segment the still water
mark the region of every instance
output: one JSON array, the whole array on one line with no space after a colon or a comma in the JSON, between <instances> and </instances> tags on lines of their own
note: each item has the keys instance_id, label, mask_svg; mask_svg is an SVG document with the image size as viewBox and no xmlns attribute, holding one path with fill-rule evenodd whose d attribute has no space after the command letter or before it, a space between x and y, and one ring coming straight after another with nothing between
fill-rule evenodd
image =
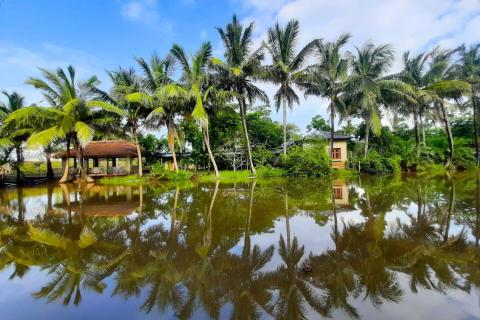
<instances>
[{"instance_id":1,"label":"still water","mask_svg":"<svg viewBox=\"0 0 480 320\"><path fill-rule=\"evenodd\" d=\"M265 180L231 184L222 183L144 186L90 186L80 191L73 186L47 186L0 189L0 319L211 319L316 319L320 318L395 319L480 319L480 207L480 180L475 172L432 178L404 177L362 177L325 183L319 180Z\"/></svg>"}]
</instances>

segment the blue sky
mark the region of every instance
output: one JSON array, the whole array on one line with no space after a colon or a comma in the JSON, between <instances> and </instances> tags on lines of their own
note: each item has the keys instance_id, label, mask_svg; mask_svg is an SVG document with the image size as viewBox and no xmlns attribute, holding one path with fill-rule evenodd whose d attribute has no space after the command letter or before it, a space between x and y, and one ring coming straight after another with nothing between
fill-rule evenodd
<instances>
[{"instance_id":1,"label":"blue sky","mask_svg":"<svg viewBox=\"0 0 480 320\"><path fill-rule=\"evenodd\" d=\"M39 76L37 67L54 68L71 64L75 66L80 79L96 74L103 82L104 88L109 86L104 70L112 70L119 66L134 66L133 56L148 57L154 50L163 56L174 43L179 43L190 51L194 50L204 41L208 40L212 42L216 55L221 56L222 49L215 27L224 25L230 20L233 13L237 13L242 21L256 21L255 42L260 43L267 29L276 21L283 23L295 17L300 21L302 31L301 44L315 37L333 40L342 32L351 32L354 36L347 50L371 40L376 43L391 42L399 55L406 49L416 52L429 49L436 45L449 46L480 41L480 0L255 0L226 0L222 1L204 0L101 0L66 1L56 0L0 0L0 90L17 90L26 97L28 103L38 102L42 99L38 92L24 84L27 76ZM300 106L295 107L294 112L289 114L289 121L296 123L303 131L314 114L326 115L326 102L317 98L302 99ZM272 96L275 88L269 85L261 85ZM276 119L280 118L274 110L271 115ZM398 61L392 69L401 68Z\"/></svg>"}]
</instances>

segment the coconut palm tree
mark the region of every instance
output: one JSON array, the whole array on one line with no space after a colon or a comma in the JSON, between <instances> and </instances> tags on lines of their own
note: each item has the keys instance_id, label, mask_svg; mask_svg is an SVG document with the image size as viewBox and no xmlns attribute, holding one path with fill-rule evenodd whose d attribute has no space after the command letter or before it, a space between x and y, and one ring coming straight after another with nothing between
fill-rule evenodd
<instances>
[{"instance_id":1,"label":"coconut palm tree","mask_svg":"<svg viewBox=\"0 0 480 320\"><path fill-rule=\"evenodd\" d=\"M136 75L133 68L127 69L119 68L118 70L108 72L108 75L113 85L109 94L96 86L92 86L91 90L101 99L116 106L123 111L123 115L126 121L125 126L136 146L137 152L138 170L137 174L139 177L143 176L143 165L141 148L138 140L141 130L144 126L149 112L150 111L142 101L143 97L140 93L143 91L143 85L140 78Z\"/></svg>"},{"instance_id":2,"label":"coconut palm tree","mask_svg":"<svg viewBox=\"0 0 480 320\"><path fill-rule=\"evenodd\" d=\"M324 97L329 99L330 120L330 131L331 136L330 145L330 158L333 159L333 145L335 129L335 113L345 113L345 104L343 100L342 95L346 89L348 78L348 59L341 56L340 49L347 43L351 36L350 34L343 34L334 42L328 42L326 43L316 42L317 47L318 63L308 68L304 76L301 85L305 92L305 95L314 95Z\"/></svg>"},{"instance_id":3,"label":"coconut palm tree","mask_svg":"<svg viewBox=\"0 0 480 320\"><path fill-rule=\"evenodd\" d=\"M455 75L455 68L450 62L453 56L459 49L443 49L436 47L429 53L430 57L430 69L428 73L427 83L422 89L422 94L424 99L430 102L437 114L437 118L444 124L444 128L447 135L449 150L447 158L445 163L445 167L449 167L453 160L454 150L454 142L448 113L448 109L453 107L447 99L458 99L471 93L471 85L465 81L452 79Z\"/></svg>"},{"instance_id":4,"label":"coconut palm tree","mask_svg":"<svg viewBox=\"0 0 480 320\"><path fill-rule=\"evenodd\" d=\"M210 42L205 42L201 47L189 60L185 51L181 46L174 44L171 50L171 53L182 67L182 77L181 82L187 94L187 99L192 100L194 106L191 115L199 123L202 130L203 140L205 144L210 161L214 169L215 176L219 176L218 168L213 154L211 149L209 131L209 115L215 112L215 107L219 101L212 101L216 98L217 100L226 97L226 92L218 90L209 79L207 67L211 58L211 52L212 50Z\"/></svg>"},{"instance_id":5,"label":"coconut palm tree","mask_svg":"<svg viewBox=\"0 0 480 320\"><path fill-rule=\"evenodd\" d=\"M16 160L15 166L17 183L22 182L22 177L21 166L24 161L24 157L22 145L27 138L31 134L32 130L27 128L10 127L3 125L0 130L1 134L5 138L1 139L2 146L11 147L15 150ZM24 107L24 97L16 92L9 93L6 91L2 91L2 93L7 99L7 103L0 103L0 115L5 120L12 113Z\"/></svg>"},{"instance_id":6,"label":"coconut palm tree","mask_svg":"<svg viewBox=\"0 0 480 320\"><path fill-rule=\"evenodd\" d=\"M163 59L154 53L151 58L149 63L142 58L136 58L137 62L143 71L144 75L144 83L148 96L141 94L136 94L139 101L147 102L149 106L153 109L147 117L147 123L148 127L153 128L163 125L167 126L168 146L172 154L174 170L178 171L178 167L175 148L175 138L177 137L176 120L177 116L185 111L186 105L184 97L186 92L181 86L173 81L172 76L174 64L175 61L172 55L168 55Z\"/></svg>"},{"instance_id":7,"label":"coconut palm tree","mask_svg":"<svg viewBox=\"0 0 480 320\"><path fill-rule=\"evenodd\" d=\"M258 88L252 81L259 78L261 69L261 62L264 56L262 47L251 53L252 42L253 22L246 27L242 26L234 14L231 22L224 29L217 28L225 48L225 62L217 58L212 59L213 68L215 72L215 77L222 89L232 92L238 102L239 110L246 146L251 173L256 174L255 165L254 167L251 151L250 139L248 133L246 118L247 102L250 104L254 103L257 99L264 103L268 103L268 98L265 92Z\"/></svg>"},{"instance_id":8,"label":"coconut palm tree","mask_svg":"<svg viewBox=\"0 0 480 320\"><path fill-rule=\"evenodd\" d=\"M292 110L294 103L299 104L299 99L293 87L296 83L306 58L313 50L315 44L319 45L319 40L314 40L310 42L297 53L295 50L298 41L300 28L298 20L290 20L283 29L277 22L273 28L268 29L267 41L265 45L272 58L272 65L268 67L266 75L267 80L281 86L276 92L274 97L277 113L282 105L283 113L283 151L285 155L287 151L287 106Z\"/></svg>"},{"instance_id":9,"label":"coconut palm tree","mask_svg":"<svg viewBox=\"0 0 480 320\"><path fill-rule=\"evenodd\" d=\"M458 78L471 84L471 103L473 111L474 129L474 139L476 155L476 166L480 165L480 133L479 129L480 121L480 73L480 43L472 45L468 48L462 46L460 50L460 60L457 68L458 74Z\"/></svg>"},{"instance_id":10,"label":"coconut palm tree","mask_svg":"<svg viewBox=\"0 0 480 320\"><path fill-rule=\"evenodd\" d=\"M380 105L385 105L398 103L401 101L408 101L413 104L417 103L413 96L413 89L409 85L402 81L385 75L393 62L394 54L393 47L389 44L385 44L377 46L367 42L362 48L356 48L356 54L349 53L352 70L352 75L348 85L348 91L357 115L363 118L366 127L364 151L364 157L367 157L369 144L369 135L372 128L375 135L380 135L381 131L381 124Z\"/></svg>"},{"instance_id":11,"label":"coconut palm tree","mask_svg":"<svg viewBox=\"0 0 480 320\"><path fill-rule=\"evenodd\" d=\"M5 121L4 126L16 126L20 128L34 128L34 133L27 139L27 146L47 146L58 140L65 140L67 147L67 154L69 153L71 142L75 145L80 166L78 175L82 178L86 178L83 168L83 147L93 139L95 132L103 126L106 112L121 115L122 111L116 107L103 101L90 100L84 89L90 87L98 81L95 75L82 84L75 83L75 69L71 66L67 66L67 74L61 67L55 71L40 69L45 79L35 78L28 78L27 83L41 90L45 99L49 103L50 107L31 106L22 108L12 113ZM66 182L68 178L68 165L66 165L60 182Z\"/></svg>"}]
</instances>

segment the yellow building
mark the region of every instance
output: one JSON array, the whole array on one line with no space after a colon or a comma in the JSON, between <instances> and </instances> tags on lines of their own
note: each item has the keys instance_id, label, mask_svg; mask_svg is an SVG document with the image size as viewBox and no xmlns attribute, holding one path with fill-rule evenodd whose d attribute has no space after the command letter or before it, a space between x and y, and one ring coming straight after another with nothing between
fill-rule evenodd
<instances>
[{"instance_id":1,"label":"yellow building","mask_svg":"<svg viewBox=\"0 0 480 320\"><path fill-rule=\"evenodd\" d=\"M333 142L333 155L332 164L333 168L340 169L345 169L348 157L348 152L347 143L350 138L349 136L335 134ZM326 131L317 131L316 133L305 136L305 140L323 140L327 142L326 151L330 156L330 143L331 133Z\"/></svg>"}]
</instances>

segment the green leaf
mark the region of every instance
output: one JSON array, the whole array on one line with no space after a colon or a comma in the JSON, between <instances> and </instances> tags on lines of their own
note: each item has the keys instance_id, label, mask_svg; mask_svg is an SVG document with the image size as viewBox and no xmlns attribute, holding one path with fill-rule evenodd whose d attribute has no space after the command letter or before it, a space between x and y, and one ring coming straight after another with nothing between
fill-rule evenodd
<instances>
[{"instance_id":1,"label":"green leaf","mask_svg":"<svg viewBox=\"0 0 480 320\"><path fill-rule=\"evenodd\" d=\"M62 237L58 234L49 230L37 228L29 224L29 229L28 233L30 237L33 241L41 243L58 248L66 248L69 242L69 240Z\"/></svg>"},{"instance_id":2,"label":"green leaf","mask_svg":"<svg viewBox=\"0 0 480 320\"><path fill-rule=\"evenodd\" d=\"M95 132L94 129L85 123L78 120L75 124L75 131L77 134L78 139L80 143L84 146L90 142L93 138Z\"/></svg>"},{"instance_id":3,"label":"green leaf","mask_svg":"<svg viewBox=\"0 0 480 320\"><path fill-rule=\"evenodd\" d=\"M80 248L86 248L92 245L96 242L97 242L97 238L93 231L91 231L88 227L84 227L80 235L80 237L77 243Z\"/></svg>"},{"instance_id":4,"label":"green leaf","mask_svg":"<svg viewBox=\"0 0 480 320\"><path fill-rule=\"evenodd\" d=\"M57 127L53 127L48 129L47 129L31 135L27 141L27 147L30 148L35 148L41 146L47 146L55 141L55 140L65 138L65 134L64 131Z\"/></svg>"}]
</instances>

